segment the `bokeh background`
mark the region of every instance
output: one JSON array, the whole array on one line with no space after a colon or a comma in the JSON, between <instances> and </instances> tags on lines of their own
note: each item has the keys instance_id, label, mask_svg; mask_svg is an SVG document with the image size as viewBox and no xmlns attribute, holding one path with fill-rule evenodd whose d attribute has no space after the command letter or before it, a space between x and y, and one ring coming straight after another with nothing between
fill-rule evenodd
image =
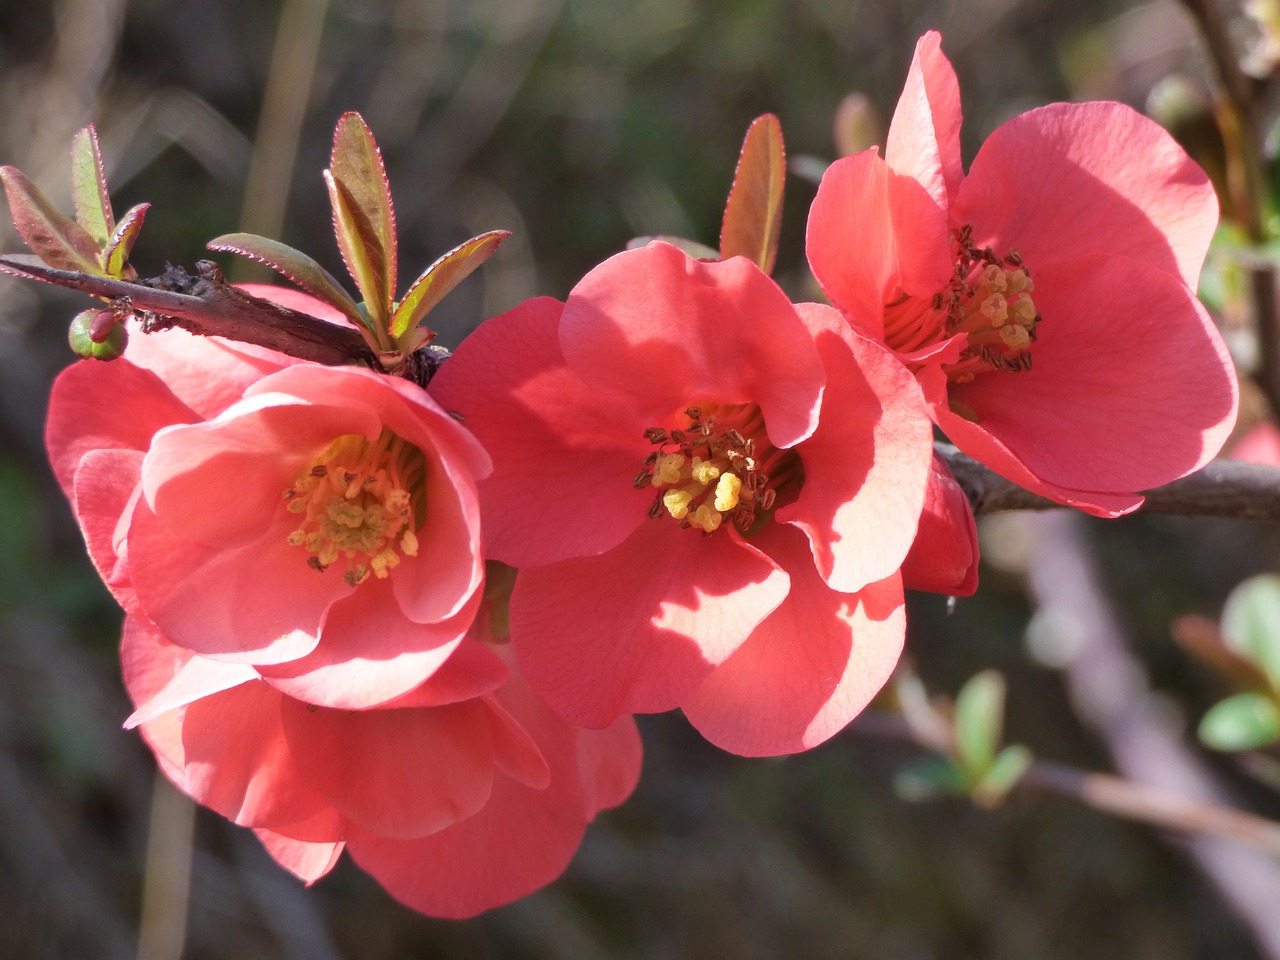
<instances>
[{"instance_id":1,"label":"bokeh background","mask_svg":"<svg viewBox=\"0 0 1280 960\"><path fill-rule=\"evenodd\" d=\"M1050 100L1111 98L1144 108L1153 89L1174 74L1201 86L1207 73L1189 19L1174 0L949 0L219 0L0 0L0 162L18 165L66 209L70 136L88 121L98 125L117 212L145 199L154 203L132 260L143 276L203 258L206 239L243 228L299 246L342 277L321 177L335 120L346 109L360 110L378 137L392 181L406 274L477 232L506 227L516 235L435 314L448 346L479 321L536 294L563 296L586 270L639 234L681 234L714 245L738 147L749 121L767 111L780 116L792 165L777 278L797 297L812 297L801 242L816 171L838 154L832 119L845 96L860 91L887 121L920 32L940 28L964 95L966 157L1001 120ZM634 798L596 823L566 876L548 890L469 922L436 922L407 911L346 862L309 891L274 865L250 834L203 810L195 817L186 958L810 958L1176 959L1280 957L1280 937L1257 917L1280 912L1280 882L1273 868L1247 873L1244 911L1194 845L1103 816L1069 800L1019 793L993 812L959 798L912 805L894 794L894 772L920 751L854 729L808 755L751 762L715 752L674 716L641 718L647 766ZM150 754L121 723L130 711L114 659L121 615L95 577L44 458L41 435L48 384L69 361L65 325L85 301L61 291L0 279L0 956L20 958L159 957L137 951L145 880L182 898L182 885L165 877L166 848L188 844L182 806L156 785ZM1170 641L1169 620L1190 611L1215 616L1229 588L1280 558L1275 529L1227 521L1139 518L1072 525L1119 615L1121 671L1141 670L1141 711L1256 811L1280 818L1280 801L1225 762L1200 755L1186 729L1222 691ZM1097 770L1116 764L1114 730L1087 709L1088 675L1071 672L1073 652L1044 631L1044 596L1028 593L1028 565L1047 532L1005 517L984 529L987 557L980 593L949 612L941 597L914 598L909 654L930 690L952 694L973 672L993 666L1010 678L1009 735L1042 755ZM22 250L5 220L0 250Z\"/></svg>"}]
</instances>

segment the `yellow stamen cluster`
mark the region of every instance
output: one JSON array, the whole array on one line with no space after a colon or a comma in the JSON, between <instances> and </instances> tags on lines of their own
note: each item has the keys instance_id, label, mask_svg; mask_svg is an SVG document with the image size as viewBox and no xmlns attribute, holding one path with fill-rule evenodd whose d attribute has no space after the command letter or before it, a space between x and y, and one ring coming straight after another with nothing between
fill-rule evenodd
<instances>
[{"instance_id":1,"label":"yellow stamen cluster","mask_svg":"<svg viewBox=\"0 0 1280 960\"><path fill-rule=\"evenodd\" d=\"M953 275L945 289L926 301L904 295L886 306L885 340L898 351L910 352L960 333L968 333L968 343L959 361L945 367L950 381L969 382L976 374L992 370L1015 372L1031 369L1030 346L1041 318L1030 295L1034 287L1032 277L1015 250L1000 258L990 247L976 247L970 225L955 231L952 241L954 260Z\"/></svg>"},{"instance_id":2,"label":"yellow stamen cluster","mask_svg":"<svg viewBox=\"0 0 1280 960\"><path fill-rule=\"evenodd\" d=\"M690 423L686 429L651 428L644 433L650 442L664 449L650 455L633 482L637 488L651 486L658 491L649 514L658 517L664 510L684 527L694 527L710 535L727 519L744 532L753 524L758 511L768 511L776 497L754 442L742 433L763 433L759 409L753 405L725 407L710 404L707 408L689 407L684 412Z\"/></svg>"},{"instance_id":3,"label":"yellow stamen cluster","mask_svg":"<svg viewBox=\"0 0 1280 960\"><path fill-rule=\"evenodd\" d=\"M382 579L401 562L401 555L416 556L418 548L416 531L422 519L425 461L420 451L386 429L372 444L361 434L339 437L283 492L290 512L303 515L301 525L289 535L288 542L309 552L308 564L321 573L340 559L347 561L343 577L353 587L372 575Z\"/></svg>"}]
</instances>

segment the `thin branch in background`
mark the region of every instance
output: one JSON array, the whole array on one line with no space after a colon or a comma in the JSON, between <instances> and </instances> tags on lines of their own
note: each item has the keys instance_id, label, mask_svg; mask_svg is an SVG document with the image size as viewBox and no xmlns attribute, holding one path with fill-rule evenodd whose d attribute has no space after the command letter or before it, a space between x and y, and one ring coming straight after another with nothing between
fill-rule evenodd
<instances>
[{"instance_id":1,"label":"thin branch in background","mask_svg":"<svg viewBox=\"0 0 1280 960\"><path fill-rule=\"evenodd\" d=\"M281 236L304 116L310 99L329 0L286 0L281 12L270 69L256 131L240 217L241 230L273 238ZM244 280L255 267L248 261L236 259L232 276L235 281Z\"/></svg>"},{"instance_id":2,"label":"thin branch in background","mask_svg":"<svg viewBox=\"0 0 1280 960\"><path fill-rule=\"evenodd\" d=\"M179 960L183 954L188 919L195 809L193 801L176 789L159 769L155 771L145 867L137 960Z\"/></svg>"},{"instance_id":3,"label":"thin branch in background","mask_svg":"<svg viewBox=\"0 0 1280 960\"><path fill-rule=\"evenodd\" d=\"M1234 156L1240 168L1239 187L1243 194L1234 205L1251 242L1261 245L1268 240L1265 221L1268 204L1267 166L1264 149L1269 81L1251 77L1242 70L1240 55L1232 40L1226 19L1217 0L1181 0L1194 19L1221 84L1221 92L1231 116L1233 130L1224 130L1229 158ZM1259 366L1256 377L1274 415L1280 418L1280 314L1277 309L1275 269L1271 264L1259 261L1248 266L1250 297L1258 342Z\"/></svg>"},{"instance_id":4,"label":"thin branch in background","mask_svg":"<svg viewBox=\"0 0 1280 960\"><path fill-rule=\"evenodd\" d=\"M1016 519L1028 526L1027 542L1034 545L1025 571L1029 592L1037 605L1036 620L1045 627L1068 635L1075 652L1064 668L1068 691L1078 716L1091 727L1108 748L1120 773L1126 778L1165 793L1216 806L1232 806L1224 788L1206 764L1186 747L1149 685L1143 669L1129 652L1129 643L1102 588L1083 536L1084 518L1070 511L1056 511L1035 515L1025 514ZM1187 840L1187 851L1248 928L1267 957L1280 959L1280 914L1274 907L1280 900L1280 862L1258 850L1202 834Z\"/></svg>"}]
</instances>

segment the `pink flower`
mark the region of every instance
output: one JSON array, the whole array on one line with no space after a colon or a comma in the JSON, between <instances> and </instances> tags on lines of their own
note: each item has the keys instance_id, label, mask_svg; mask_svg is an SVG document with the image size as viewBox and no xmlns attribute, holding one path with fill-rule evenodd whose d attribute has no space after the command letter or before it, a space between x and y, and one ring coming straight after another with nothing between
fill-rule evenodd
<instances>
[{"instance_id":1,"label":"pink flower","mask_svg":"<svg viewBox=\"0 0 1280 960\"><path fill-rule=\"evenodd\" d=\"M966 453L1041 495L1104 517L1127 513L1142 502L1139 491L1179 478L1208 462L1224 442L1236 414L1236 385L1224 344L1192 292L1218 216L1210 181L1161 128L1120 103L1055 104L1017 116L991 134L965 175L959 150L960 106L956 79L935 32L921 38L890 129L883 159L873 150L839 160L826 172L810 214L807 245L811 268L830 299L858 329L887 344L916 373L936 424Z\"/></svg>"},{"instance_id":2,"label":"pink flower","mask_svg":"<svg viewBox=\"0 0 1280 960\"><path fill-rule=\"evenodd\" d=\"M390 701L423 683L459 648L481 598L483 574L475 477L489 470L488 459L469 434L414 384L353 367L335 368L291 361L281 355L170 332L134 337L124 359L110 363L80 362L63 373L53 387L46 440L57 478L70 499L98 570L128 614L179 647L208 658L247 667L281 692L316 705L356 709ZM305 295L263 287L271 297L324 317L334 312Z\"/></svg>"},{"instance_id":3,"label":"pink flower","mask_svg":"<svg viewBox=\"0 0 1280 960\"><path fill-rule=\"evenodd\" d=\"M1231 458L1262 465L1280 466L1280 428L1267 420L1257 424L1235 442L1228 453Z\"/></svg>"},{"instance_id":4,"label":"pink flower","mask_svg":"<svg viewBox=\"0 0 1280 960\"><path fill-rule=\"evenodd\" d=\"M578 724L603 728L621 714L681 708L707 738L731 751L751 755L787 753L812 747L841 729L878 691L899 658L904 628L900 566L915 534L930 460L930 427L911 377L886 350L853 333L835 311L821 305L793 305L769 278L744 258L703 264L663 243L619 254L588 273L564 303L536 299L486 323L466 339L430 386L442 406L461 415L494 459L494 473L481 484L487 556L519 568L510 609L511 634L523 675L554 709Z\"/></svg>"},{"instance_id":5,"label":"pink flower","mask_svg":"<svg viewBox=\"0 0 1280 960\"><path fill-rule=\"evenodd\" d=\"M418 911L439 917L462 918L516 899L554 880L566 867L595 813L623 802L635 785L640 767L640 742L631 717L622 718L605 730L584 731L555 716L479 641L467 638L427 682L385 707L353 711L314 706L286 695L257 676L252 666L198 657L149 630L138 617L127 618L122 653L126 683L140 710L133 716L167 776L185 793L239 824L253 828L275 860L310 884L329 871L344 849L397 899Z\"/></svg>"},{"instance_id":6,"label":"pink flower","mask_svg":"<svg viewBox=\"0 0 1280 960\"><path fill-rule=\"evenodd\" d=\"M945 461L935 451L917 536L901 568L905 588L968 597L977 591L978 579L979 549L976 524L967 496L955 480Z\"/></svg>"}]
</instances>

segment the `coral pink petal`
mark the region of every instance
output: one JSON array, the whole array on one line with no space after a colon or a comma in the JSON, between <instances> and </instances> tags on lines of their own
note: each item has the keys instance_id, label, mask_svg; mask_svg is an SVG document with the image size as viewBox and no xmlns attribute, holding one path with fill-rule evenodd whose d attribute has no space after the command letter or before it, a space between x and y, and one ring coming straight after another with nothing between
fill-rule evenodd
<instances>
[{"instance_id":1,"label":"coral pink petal","mask_svg":"<svg viewBox=\"0 0 1280 960\"><path fill-rule=\"evenodd\" d=\"M833 736L866 706L891 675L902 650L906 621L901 583L897 575L852 595L832 591L813 571L806 544L798 532L779 526L761 534L768 550L791 573L792 589L785 603L758 627L738 651L711 674L684 709L689 720L708 740L728 751L745 756L765 756L792 753L811 748Z\"/></svg>"},{"instance_id":2,"label":"coral pink petal","mask_svg":"<svg viewBox=\"0 0 1280 960\"><path fill-rule=\"evenodd\" d=\"M436 624L420 624L406 618L396 601L390 581L371 577L332 605L322 627L319 644L308 654L288 662L258 667L264 679L285 694L312 704L339 709L360 710L399 698L424 682L450 658L469 626L481 598L478 590L470 604L455 618Z\"/></svg>"},{"instance_id":3,"label":"coral pink petal","mask_svg":"<svg viewBox=\"0 0 1280 960\"><path fill-rule=\"evenodd\" d=\"M519 783L537 790L545 789L550 782L551 771L536 742L520 721L505 709L498 701L497 697L490 697L482 701L489 710L489 720L493 741L495 766L504 774Z\"/></svg>"},{"instance_id":4,"label":"coral pink petal","mask_svg":"<svg viewBox=\"0 0 1280 960\"><path fill-rule=\"evenodd\" d=\"M150 699L170 681L190 655L151 632L135 617L125 617L120 654L123 678L131 699L136 704ZM140 730L166 776L183 791L187 792L181 716L177 713L169 713L144 724Z\"/></svg>"},{"instance_id":5,"label":"coral pink petal","mask_svg":"<svg viewBox=\"0 0 1280 960\"><path fill-rule=\"evenodd\" d=\"M101 449L121 449L146 451L156 431L172 424L194 422L198 417L154 375L124 360L107 363L87 360L73 365L59 375L52 388L45 431L46 444L55 475L64 492L70 497L73 477L80 459L91 451Z\"/></svg>"},{"instance_id":6,"label":"coral pink petal","mask_svg":"<svg viewBox=\"0 0 1280 960\"><path fill-rule=\"evenodd\" d=\"M810 338L787 297L773 281L745 257L710 263L694 260L670 244L655 242L615 255L591 271L576 285L566 302L560 324L560 340L566 362L583 381L597 389L602 405L640 413L646 427L660 424L692 403L758 403L767 423L773 444L787 448L813 432L825 375Z\"/></svg>"},{"instance_id":7,"label":"coral pink petal","mask_svg":"<svg viewBox=\"0 0 1280 960\"><path fill-rule=\"evenodd\" d=\"M266 850L278 864L309 885L327 874L336 864L345 846L343 841L312 842L296 840L266 829L256 829L256 834Z\"/></svg>"},{"instance_id":8,"label":"coral pink petal","mask_svg":"<svg viewBox=\"0 0 1280 960\"><path fill-rule=\"evenodd\" d=\"M935 31L928 31L917 43L907 79L890 124L885 147L885 160L894 172L918 181L944 211L955 196L963 176L960 148L961 107L958 83L953 68L941 50L941 35Z\"/></svg>"},{"instance_id":9,"label":"coral pink petal","mask_svg":"<svg viewBox=\"0 0 1280 960\"><path fill-rule=\"evenodd\" d=\"M1257 464L1280 466L1280 428L1269 422L1260 422L1252 428L1231 447L1227 455L1231 458Z\"/></svg>"},{"instance_id":10,"label":"coral pink petal","mask_svg":"<svg viewBox=\"0 0 1280 960\"><path fill-rule=\"evenodd\" d=\"M503 659L493 652L488 645L468 637L463 639L446 661L422 684L385 706L398 707L430 707L463 701L491 692L506 680L511 673Z\"/></svg>"},{"instance_id":11,"label":"coral pink petal","mask_svg":"<svg viewBox=\"0 0 1280 960\"><path fill-rule=\"evenodd\" d=\"M602 728L624 713L662 711L681 705L712 669L730 655L787 594L788 577L770 559L725 530L709 538L664 516L644 522L630 539L606 555L521 570L510 601L511 633L522 672L536 691L561 715L582 726Z\"/></svg>"},{"instance_id":12,"label":"coral pink petal","mask_svg":"<svg viewBox=\"0 0 1280 960\"><path fill-rule=\"evenodd\" d=\"M197 656L191 656L167 685L153 696L138 705L138 709L125 721L125 728L130 729L169 711L174 710L203 698L258 679L257 672L251 666L216 661Z\"/></svg>"},{"instance_id":13,"label":"coral pink petal","mask_svg":"<svg viewBox=\"0 0 1280 960\"><path fill-rule=\"evenodd\" d=\"M595 730L581 729L578 734L578 750L583 779L584 809L589 817L597 811L619 806L631 795L639 779L642 755L642 743L634 720L629 716L622 716L606 728Z\"/></svg>"},{"instance_id":14,"label":"coral pink petal","mask_svg":"<svg viewBox=\"0 0 1280 960\"><path fill-rule=\"evenodd\" d=\"M430 383L430 391L444 408L457 413L494 458L495 470L480 486L487 556L521 568L601 553L621 543L644 519L650 495L634 490L631 480L652 448L642 436L647 423L637 411L601 402L600 391L586 385L565 366L557 333L562 304L542 297L487 321L468 337ZM584 470L588 477L615 478L617 482L583 480Z\"/></svg>"},{"instance_id":15,"label":"coral pink petal","mask_svg":"<svg viewBox=\"0 0 1280 960\"><path fill-rule=\"evenodd\" d=\"M835 310L815 303L800 308L810 327L827 371L828 385L819 429L799 448L806 478L798 500L777 511L776 520L798 526L809 539L818 572L833 589L851 593L895 573L910 548L922 507L932 448L932 429L919 388L909 372L885 348L854 334Z\"/></svg>"},{"instance_id":16,"label":"coral pink petal","mask_svg":"<svg viewBox=\"0 0 1280 960\"><path fill-rule=\"evenodd\" d=\"M232 406L217 420L166 429L155 435L143 466L142 481L147 503L176 535L213 547L234 548L257 539L265 527L285 514L284 494L304 469L338 436L361 434L373 441L381 431L381 424L367 407L345 397L341 405L305 404L285 394L259 395Z\"/></svg>"},{"instance_id":17,"label":"coral pink petal","mask_svg":"<svg viewBox=\"0 0 1280 960\"><path fill-rule=\"evenodd\" d=\"M309 819L329 806L320 794L309 787L300 775L282 725L283 697L263 683L246 683L187 705L183 719L183 740L185 749L187 781L193 798L243 826L271 828Z\"/></svg>"},{"instance_id":18,"label":"coral pink petal","mask_svg":"<svg viewBox=\"0 0 1280 960\"><path fill-rule=\"evenodd\" d=\"M307 566L302 549L287 544L288 524L269 527L258 543L235 550L221 550L175 537L141 501L135 508L129 535L131 571L142 607L170 640L196 653L221 659L262 664L283 662L307 655L316 645L324 613L332 602L349 594L351 589L339 576L326 576Z\"/></svg>"},{"instance_id":19,"label":"coral pink petal","mask_svg":"<svg viewBox=\"0 0 1280 960\"><path fill-rule=\"evenodd\" d=\"M534 790L503 776L496 777L489 803L473 817L423 839L400 842L352 829L347 846L354 860L401 902L432 917L465 918L523 896L559 877L571 859L595 810L585 810L578 749L580 732L550 713L514 679L501 690L500 699L536 741L552 774L546 789ZM620 781L633 781L638 774L639 751L618 757L618 762L635 766L615 776Z\"/></svg>"},{"instance_id":20,"label":"coral pink petal","mask_svg":"<svg viewBox=\"0 0 1280 960\"><path fill-rule=\"evenodd\" d=\"M493 749L485 704L475 701L428 709L383 709L348 711L314 707L286 698L282 711L284 732L301 775L353 823L386 837L407 838L428 835L475 814L488 802L493 776Z\"/></svg>"},{"instance_id":21,"label":"coral pink petal","mask_svg":"<svg viewBox=\"0 0 1280 960\"><path fill-rule=\"evenodd\" d=\"M1096 253L1132 257L1179 277L1194 290L1201 265L1217 224L1218 204L1207 176L1159 125L1119 103L1056 104L1021 114L998 128L979 150L950 215L953 225L972 223L977 244L992 244L1001 255L1015 247L1031 270L1037 285L1037 305L1042 287L1039 269L1063 259Z\"/></svg>"},{"instance_id":22,"label":"coral pink petal","mask_svg":"<svg viewBox=\"0 0 1280 960\"><path fill-rule=\"evenodd\" d=\"M175 328L157 333L132 337L125 356L129 361L152 372L183 402L204 419L212 418L238 400L249 386L283 366L297 361L282 354L242 344L231 344L216 338L196 336Z\"/></svg>"},{"instance_id":23,"label":"coral pink petal","mask_svg":"<svg viewBox=\"0 0 1280 960\"><path fill-rule=\"evenodd\" d=\"M873 150L835 161L824 174L811 209L807 226L806 249L811 269L826 295L856 328L876 340L884 339L883 317L885 304L905 290L912 295L930 295L944 284L952 268L948 254L946 213L918 182L894 173Z\"/></svg>"},{"instance_id":24,"label":"coral pink petal","mask_svg":"<svg viewBox=\"0 0 1280 960\"><path fill-rule=\"evenodd\" d=\"M137 495L143 453L127 449L101 449L89 452L80 460L70 495L91 560L107 587L127 612L136 612L137 603L127 564L120 553L124 548L121 526L132 510L132 502Z\"/></svg>"},{"instance_id":25,"label":"coral pink petal","mask_svg":"<svg viewBox=\"0 0 1280 960\"><path fill-rule=\"evenodd\" d=\"M988 373L951 390L951 397L977 413L976 429L994 438L1043 483L1068 490L1131 493L1158 486L1198 469L1218 452L1234 423L1237 403L1236 380L1224 345L1203 308L1176 278L1142 262L1120 257L1089 257L1044 268L1036 277L1035 303L1044 317L1032 348L1033 370L1016 373ZM954 434L951 439L978 460L984 457L966 445L976 430L964 430L966 440ZM955 419L938 420L943 429L953 435Z\"/></svg>"},{"instance_id":26,"label":"coral pink petal","mask_svg":"<svg viewBox=\"0 0 1280 960\"><path fill-rule=\"evenodd\" d=\"M274 825L269 832L284 838L312 844L326 844L342 837L349 824L334 807L324 806L309 817L295 822Z\"/></svg>"},{"instance_id":27,"label":"coral pink petal","mask_svg":"<svg viewBox=\"0 0 1280 960\"><path fill-rule=\"evenodd\" d=\"M959 596L971 596L977 589L979 552L976 525L968 499L953 477L945 461L935 452L923 511L915 540L902 566L904 588Z\"/></svg>"}]
</instances>

